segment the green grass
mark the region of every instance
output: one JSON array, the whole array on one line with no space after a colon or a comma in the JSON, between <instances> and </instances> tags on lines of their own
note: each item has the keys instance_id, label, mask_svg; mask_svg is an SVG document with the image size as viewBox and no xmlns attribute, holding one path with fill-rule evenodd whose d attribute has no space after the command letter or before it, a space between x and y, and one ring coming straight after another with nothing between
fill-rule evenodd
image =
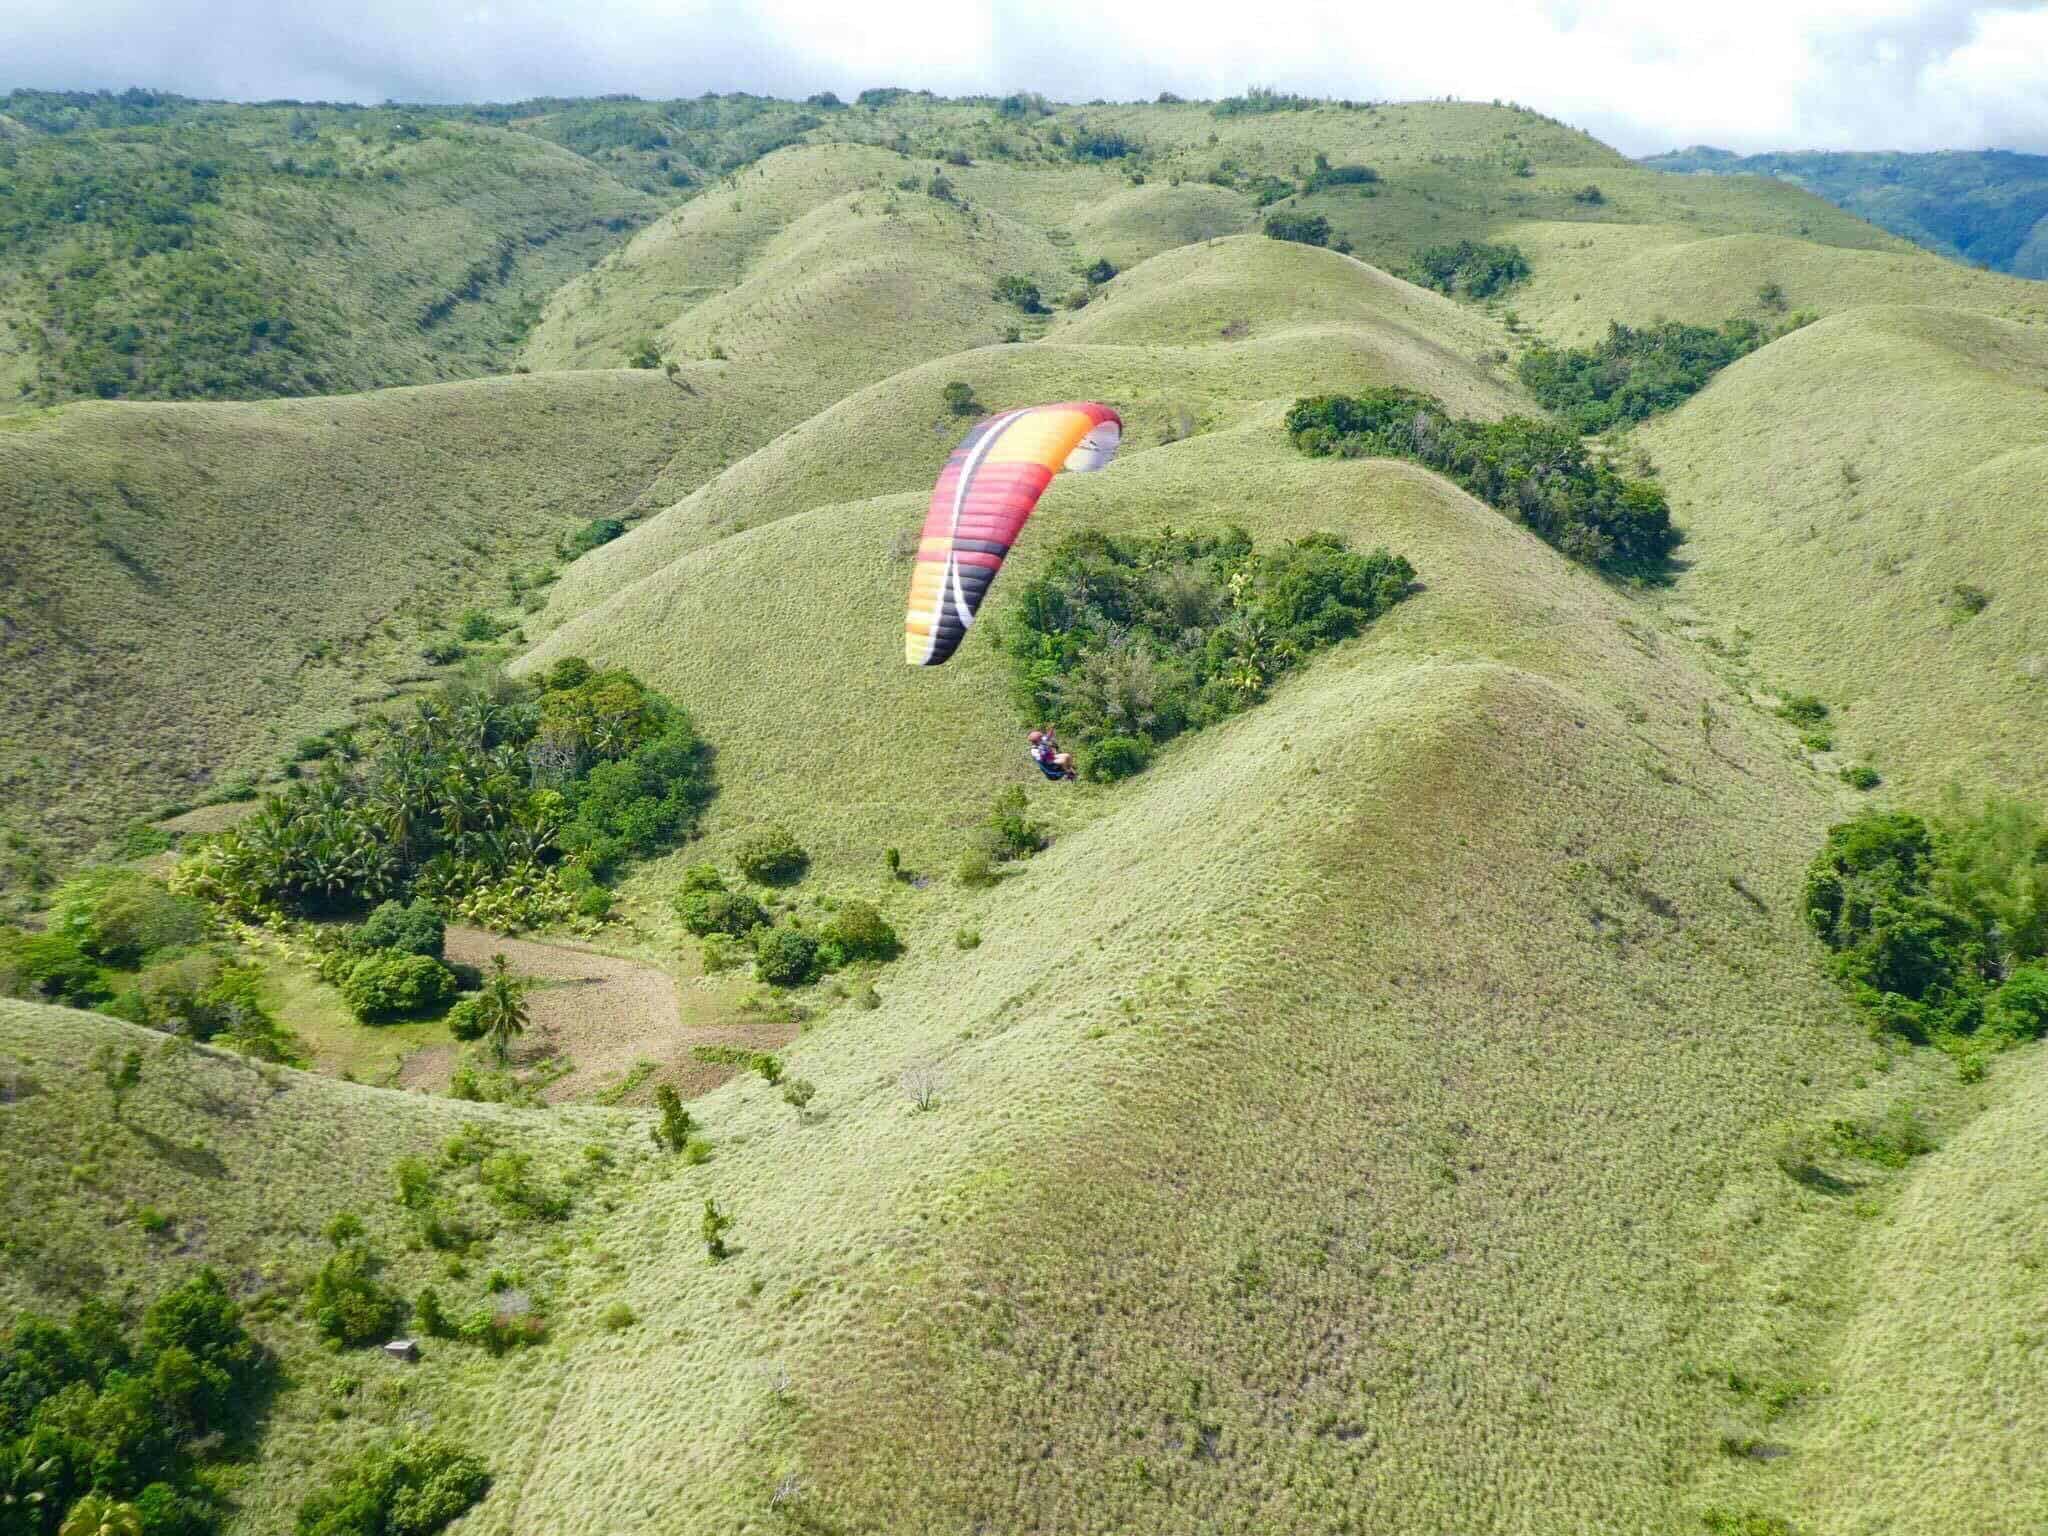
<instances>
[{"instance_id":1,"label":"green grass","mask_svg":"<svg viewBox=\"0 0 2048 1536\"><path fill-rule=\"evenodd\" d=\"M1689 536L1680 556L1692 566L1673 591L1681 615L1746 656L1728 664L1755 687L1816 694L1829 705L1838 749L1873 762L1896 790L1925 800L1950 781L2038 796L2048 789L2048 614L2033 596L2046 580L2037 491L2048 451L2041 401L2048 382L2048 331L1953 309L1883 307L1842 314L1784 338L1728 369L1683 408L1641 430ZM1982 612L1959 619L1952 592L1961 584L1989 594Z\"/></svg>"},{"instance_id":2,"label":"green grass","mask_svg":"<svg viewBox=\"0 0 2048 1536\"><path fill-rule=\"evenodd\" d=\"M749 1076L693 1101L710 1160L654 1163L642 1113L471 1107L194 1055L151 1059L126 1131L91 1113L105 1094L78 1066L118 1024L0 1004L0 1039L39 1088L4 1105L13 1299L156 1273L118 1199L208 1220L200 1245L258 1290L314 1261L326 1216L357 1203L413 1289L438 1266L403 1249L387 1164L478 1120L564 1165L578 1141L620 1136L621 1172L581 1200L570 1231L498 1239L563 1321L549 1345L496 1363L448 1348L331 1431L300 1323L279 1325L295 1374L239 1528L271 1531L330 1459L415 1410L487 1453L497 1480L477 1530L1073 1530L1698 1531L1707 1509L1755 1510L1820 1530L2010 1530L2043 1499L2028 1451L2040 1302L2027 1207L2041 1047L2001 1055L1978 1087L1933 1052L1884 1059L1823 971L1797 909L1806 860L1852 792L1811 765L1772 698L1817 693L1843 745L1911 798L1951 775L2040 790L2025 514L2044 363L2025 288L1948 268L1790 187L1660 177L1533 113L1450 104L1216 118L1206 106L1077 108L1019 123L982 104L912 102L827 116L814 137L712 187L555 297L529 346L538 366L612 366L621 343L650 332L689 362L682 378L597 372L286 407L70 409L0 437L0 464L35 467L38 542L4 557L62 571L88 547L56 488L90 472L104 525L148 566L131 476L181 474L205 425L240 503L195 477L174 484L210 543L178 569L217 605L255 602L225 532L308 484L309 529L269 523L296 612L338 613L382 557L452 615L458 587L597 514L650 513L555 584L519 670L571 653L627 666L687 707L720 756L704 839L629 876L608 947L673 969L687 1020L780 1056L819 1091L806 1119ZM1283 176L1317 152L1378 167L1382 193L1309 199L1381 262L1450 238L1518 238L1536 275L1502 303L1560 342L1656 315L1719 321L1768 279L1828 317L1735 365L1640 435L1693 538L1668 598L1619 591L1413 465L1304 458L1279 427L1297 395L1398 383L1481 417L1530 407L1494 356L1516 344L1501 317L1409 288L1353 259L1216 228L1249 200L1202 180L1220 159ZM1060 532L1230 523L1266 542L1326 528L1413 560L1423 590L1125 786L1043 785L1030 770L991 626ZM1109 398L1130 423L1125 455L1105 474L1057 480L964 647L944 669L903 666L900 543L961 427L941 396L958 379L990 409L1040 398ZM722 864L765 822L789 825L814 861L791 900L872 899L906 942L865 1010L821 987L741 1012L742 981L697 977L668 905L688 863ZM179 610L103 642L129 697L185 652L217 658L218 734L258 764L318 724L316 672L254 688L221 639ZM1940 1147L1896 1170L1829 1154L1823 1182L1780 1170L1787 1135L1898 1103L1924 1114ZM1054 843L986 891L950 877L993 797L1021 782ZM999 345L992 277L1020 270L1049 285L1120 249L1127 269L1090 300ZM1144 180L1068 164L1050 134L1087 127L1142 139ZM464 574L423 563L451 503L469 528L511 529ZM954 143L965 210L893 186ZM117 587L108 553L64 600L106 627ZM80 805L48 763L5 789L12 805ZM704 1199L735 1216L726 1263L704 1262ZM189 683L144 719L167 733L207 692ZM128 720L78 740L141 757ZM522 447L453 461L491 423ZM181 1152L206 1126L226 1173ZM33 671L45 712L77 689ZM376 523L370 485L410 495Z\"/></svg>"},{"instance_id":3,"label":"green grass","mask_svg":"<svg viewBox=\"0 0 2048 1536\"><path fill-rule=\"evenodd\" d=\"M0 796L76 849L95 834L239 775L272 769L299 738L343 721L424 668L418 650L426 634L474 600L511 610L503 573L551 559L555 539L593 517L623 509L669 459L692 401L658 374L617 372L521 377L318 401L211 405L88 404L68 407L0 437L0 664L9 672L10 706L0 727Z\"/></svg>"}]
</instances>

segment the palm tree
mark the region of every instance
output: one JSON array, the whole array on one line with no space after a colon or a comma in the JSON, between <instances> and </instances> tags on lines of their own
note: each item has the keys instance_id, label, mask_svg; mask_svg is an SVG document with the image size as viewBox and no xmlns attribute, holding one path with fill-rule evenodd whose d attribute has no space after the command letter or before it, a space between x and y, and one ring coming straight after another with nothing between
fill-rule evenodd
<instances>
[{"instance_id":1,"label":"palm tree","mask_svg":"<svg viewBox=\"0 0 2048 1536\"><path fill-rule=\"evenodd\" d=\"M501 953L493 955L491 976L484 984L476 1003L475 1016L480 1027L480 1036L489 1043L494 1054L501 1063L509 1060L512 1042L527 1029L531 1019L523 997L532 983L510 975L506 957Z\"/></svg>"},{"instance_id":2,"label":"palm tree","mask_svg":"<svg viewBox=\"0 0 2048 1536\"><path fill-rule=\"evenodd\" d=\"M81 1498L72 1508L60 1528L58 1536L143 1536L143 1526L139 1512L133 1504L118 1502L97 1494Z\"/></svg>"}]
</instances>

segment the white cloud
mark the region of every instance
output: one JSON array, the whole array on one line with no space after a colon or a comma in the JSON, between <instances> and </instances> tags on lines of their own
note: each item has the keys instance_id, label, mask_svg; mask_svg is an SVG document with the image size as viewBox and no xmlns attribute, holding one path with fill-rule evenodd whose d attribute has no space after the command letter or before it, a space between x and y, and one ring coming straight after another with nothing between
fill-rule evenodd
<instances>
[{"instance_id":1,"label":"white cloud","mask_svg":"<svg viewBox=\"0 0 2048 1536\"><path fill-rule=\"evenodd\" d=\"M840 0L295 0L10 0L5 85L112 87L141 83L217 97L448 100L627 91L651 97L739 89L785 94L893 83L951 92L1035 89L1066 99L1226 94L1254 81L1320 94L1375 99L1444 96L1514 99L1586 127L1633 153L1704 141L1739 149L1999 146L2048 152L2048 8L2008 0L1722 0L1704 8L1619 0L1464 0L1456 6L1325 0L1213 9L1197 0L919 0L860 5Z\"/></svg>"}]
</instances>

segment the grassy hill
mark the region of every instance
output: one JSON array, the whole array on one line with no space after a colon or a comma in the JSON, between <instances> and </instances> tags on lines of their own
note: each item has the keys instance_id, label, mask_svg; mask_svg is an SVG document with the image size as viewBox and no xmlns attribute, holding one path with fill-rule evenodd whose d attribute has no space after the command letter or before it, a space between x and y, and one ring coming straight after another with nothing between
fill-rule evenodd
<instances>
[{"instance_id":1,"label":"grassy hill","mask_svg":"<svg viewBox=\"0 0 2048 1536\"><path fill-rule=\"evenodd\" d=\"M211 399L330 393L456 378L507 368L540 300L657 211L662 202L569 150L530 135L425 112L289 106L245 107L158 98L126 109L104 97L98 116L41 92L0 99L41 128L0 143L0 411L72 398Z\"/></svg>"},{"instance_id":2,"label":"grassy hill","mask_svg":"<svg viewBox=\"0 0 2048 1536\"><path fill-rule=\"evenodd\" d=\"M807 139L730 168L549 301L522 354L534 375L336 399L232 406L71 405L0 431L6 659L30 679L1 794L83 839L175 774L251 769L396 681L452 613L586 518L631 513L635 529L570 566L530 618L520 675L573 655L626 666L686 707L718 757L703 838L630 874L604 945L672 969L685 1016L715 994L819 1091L806 1115L746 1075L693 1101L709 1160L645 1159L642 1116L462 1105L179 1052L149 1057L125 1124L109 1124L92 1049L147 1038L90 1016L0 1003L0 1129L13 1199L69 1211L61 1232L15 1215L0 1299L56 1304L167 1256L232 1265L292 1372L233 1530L276 1532L342 1452L424 1417L489 1458L493 1491L456 1531L1476 1531L1910 1533L2014 1529L2048 1500L2026 1446L2041 1363L2032 1126L2046 1047L2022 1046L1967 1083L1944 1054L1877 1043L1825 974L1800 910L1807 858L1860 798L1828 770L1868 756L1910 805L1952 778L2038 794L2043 690L2025 507L2048 368L2033 287L1944 265L1787 184L1661 176L1520 108L1240 103L1067 108L907 97L736 124ZM1029 767L997 630L1062 533L1236 525L1266 545L1323 528L1409 558L1420 589L1128 783L1045 785ZM1690 537L1668 592L1612 585L1414 465L1298 454L1281 424L1297 395L1399 384L1486 419L1533 408L1501 363L1529 329L1561 342L1665 314L1718 321L1771 281L1824 318L1758 350L1619 450L1648 453ZM957 380L988 410L1042 398L1105 398L1126 414L1126 452L1106 473L1057 480L960 654L940 670L902 665L903 541L963 425L943 394ZM801 909L872 900L907 944L861 997L834 983L735 1003L743 982L703 976L671 908L685 866L734 856L768 822L809 849ZM331 1212L358 1206L408 1294L437 1276L479 1305L490 1268L544 1300L552 1337L500 1360L451 1343L395 1381L356 1356L323 1365L294 1299ZM461 1276L410 1242L388 1164L474 1124L518 1142L576 1198L563 1224L504 1223ZM1460 238L1516 240L1535 270L1490 309L1424 292L1381 270ZM1365 260L1252 234L1266 178L1306 177L1317 153L1382 177L1280 199L1324 214ZM998 792L1021 785L1053 844L985 889L954 876ZM1896 1168L1852 1154L1846 1126L1910 1110L1934 1148ZM619 172L650 179L674 113L619 103ZM1770 707L1788 689L1828 701L1840 750L1815 758ZM1006 272L1082 302L1029 316L993 297ZM729 1260L704 1261L705 1199L734 1217ZM612 1169L569 1180L586 1141L611 1148ZM678 372L616 367L647 338ZM144 1204L177 1217L168 1240L133 1226Z\"/></svg>"},{"instance_id":3,"label":"grassy hill","mask_svg":"<svg viewBox=\"0 0 2048 1536\"><path fill-rule=\"evenodd\" d=\"M1799 331L1732 367L1685 407L1641 433L1688 527L1687 571L1675 593L1759 688L1817 693L1834 708L1839 751L1867 758L1907 790L1924 797L1950 781L2040 795L2048 786L2048 766L2037 747L2048 730L2048 625L2032 594L2045 578L2037 488L2048 453L2041 392L2048 387L2048 332L1950 308L1873 307L1851 311Z\"/></svg>"},{"instance_id":4,"label":"grassy hill","mask_svg":"<svg viewBox=\"0 0 2048 1536\"><path fill-rule=\"evenodd\" d=\"M507 607L506 573L552 562L554 541L586 520L623 510L670 457L693 401L657 373L619 371L501 379L317 401L206 405L88 404L13 419L0 433L0 640L12 703L0 732L0 801L74 847L124 820L274 764L296 739L338 723L421 667L420 644L471 601Z\"/></svg>"},{"instance_id":5,"label":"grassy hill","mask_svg":"<svg viewBox=\"0 0 2048 1536\"><path fill-rule=\"evenodd\" d=\"M1058 486L1064 523L1130 529L1247 518L1263 538L1324 525L1410 553L1430 589L1242 720L1202 735L1129 789L1033 795L1067 830L1053 850L989 896L899 893L892 910L919 938L876 1012L815 1029L789 1053L833 1108L823 1127L785 1128L722 1174L759 1241L746 1269L782 1301L774 1344L722 1338L708 1403L639 1418L675 1369L657 1356L578 1401L600 1463L549 1467L522 1506L559 1521L656 1439L690 1445L665 1510L709 1529L797 1474L828 1529L1054 1529L1085 1521L1228 1530L1251 1518L1398 1530L1545 1522L1611 1530L1682 1529L1726 1403L1678 1369L1730 1326L1683 1246L1730 1189L1774 1214L1798 1192L1770 1167L1765 1123L1843 1090L1864 1056L1805 954L1793 903L1804 847L1830 796L1756 724L1702 743L1700 701L1746 717L1681 645L1489 511L1404 467L1311 463L1251 426L1149 451L1092 480ZM896 842L913 868L943 869L990 790L1022 769L995 659L979 638L939 674L904 670L891 647L902 575L885 550L917 496L798 513L715 544L548 639L533 664L573 651L627 664L695 701L729 776L708 851L762 819L786 820L818 857L827 890L878 892L877 849ZM730 1395L748 1357L771 1349L795 1380L793 1410ZM672 1294L673 1270L651 1256L632 1276L684 1328L734 1290ZM893 1078L931 1060L949 1082L939 1111L906 1116ZM986 937L963 956L944 937L963 916ZM745 600L755 634L721 622Z\"/></svg>"},{"instance_id":6,"label":"grassy hill","mask_svg":"<svg viewBox=\"0 0 2048 1536\"><path fill-rule=\"evenodd\" d=\"M1776 152L1745 157L1703 146L1647 158L1643 163L1661 170L1719 175L1764 176L1794 182L1877 225L1951 259L2030 278L2048 278L2048 157L2001 150L1903 153Z\"/></svg>"}]
</instances>

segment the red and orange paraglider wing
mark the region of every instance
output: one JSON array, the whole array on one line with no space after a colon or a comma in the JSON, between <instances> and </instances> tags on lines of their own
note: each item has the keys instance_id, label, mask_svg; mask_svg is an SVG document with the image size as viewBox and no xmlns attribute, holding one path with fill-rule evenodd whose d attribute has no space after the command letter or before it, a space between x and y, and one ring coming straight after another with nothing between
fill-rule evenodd
<instances>
[{"instance_id":1,"label":"red and orange paraglider wing","mask_svg":"<svg viewBox=\"0 0 2048 1536\"><path fill-rule=\"evenodd\" d=\"M1120 442L1122 421L1115 411L1096 402L1074 402L1027 407L1000 414L974 428L950 457L935 486L917 552L906 618L906 660L913 665L937 665L948 659L964 637L994 577L1054 474L1063 468L1083 472L1101 468L1114 457Z\"/></svg>"}]
</instances>

